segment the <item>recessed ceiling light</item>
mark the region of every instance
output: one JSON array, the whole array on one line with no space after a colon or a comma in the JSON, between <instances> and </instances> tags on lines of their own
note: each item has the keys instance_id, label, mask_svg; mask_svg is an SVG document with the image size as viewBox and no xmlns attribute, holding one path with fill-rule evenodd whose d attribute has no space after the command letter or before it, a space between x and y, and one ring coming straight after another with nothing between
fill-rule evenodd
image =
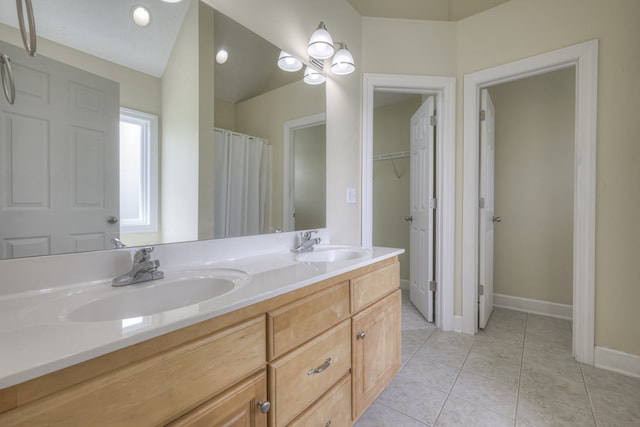
<instances>
[{"instance_id":1,"label":"recessed ceiling light","mask_svg":"<svg viewBox=\"0 0 640 427\"><path fill-rule=\"evenodd\" d=\"M224 64L228 59L228 53L225 49L221 49L216 55L216 61L220 64Z\"/></svg>"},{"instance_id":2,"label":"recessed ceiling light","mask_svg":"<svg viewBox=\"0 0 640 427\"><path fill-rule=\"evenodd\" d=\"M145 27L145 26L149 25L151 19L151 15L149 11L145 7L141 6L135 6L132 10L132 18L135 24L141 27Z\"/></svg>"},{"instance_id":3,"label":"recessed ceiling light","mask_svg":"<svg viewBox=\"0 0 640 427\"><path fill-rule=\"evenodd\" d=\"M161 0L168 3L177 3L183 0Z\"/></svg>"}]
</instances>

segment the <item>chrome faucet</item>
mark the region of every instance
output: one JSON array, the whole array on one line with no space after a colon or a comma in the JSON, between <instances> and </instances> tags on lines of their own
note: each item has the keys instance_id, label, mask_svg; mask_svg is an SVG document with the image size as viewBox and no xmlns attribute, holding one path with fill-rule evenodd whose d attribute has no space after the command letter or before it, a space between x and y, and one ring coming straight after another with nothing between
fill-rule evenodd
<instances>
[{"instance_id":1,"label":"chrome faucet","mask_svg":"<svg viewBox=\"0 0 640 427\"><path fill-rule=\"evenodd\" d=\"M151 247L145 247L136 251L134 256L132 270L126 273L113 279L112 286L116 287L129 285L154 280L161 279L165 276L163 272L157 270L160 264L159 260L151 260L151 254L155 248Z\"/></svg>"},{"instance_id":2,"label":"chrome faucet","mask_svg":"<svg viewBox=\"0 0 640 427\"><path fill-rule=\"evenodd\" d=\"M321 243L321 238L311 238L312 233L318 233L318 230L314 230L310 231L307 231L302 234L300 240L300 245L291 251L294 253L300 253L312 251L314 249L313 245Z\"/></svg>"}]
</instances>

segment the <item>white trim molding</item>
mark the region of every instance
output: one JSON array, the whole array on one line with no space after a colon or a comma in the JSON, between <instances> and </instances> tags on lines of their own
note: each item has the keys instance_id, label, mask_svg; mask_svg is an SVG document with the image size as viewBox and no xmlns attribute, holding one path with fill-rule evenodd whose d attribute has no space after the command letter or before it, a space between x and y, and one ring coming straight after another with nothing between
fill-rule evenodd
<instances>
[{"instance_id":1,"label":"white trim molding","mask_svg":"<svg viewBox=\"0 0 640 427\"><path fill-rule=\"evenodd\" d=\"M575 157L574 190L573 295L574 308L573 317L573 353L578 361L592 365L594 359L595 255L596 150L598 41L594 40L470 74L464 76L463 204L462 211L462 279L463 333L475 334L477 330L478 248L479 127L478 123L480 90L485 87L575 66L576 74Z\"/></svg>"},{"instance_id":2,"label":"white trim molding","mask_svg":"<svg viewBox=\"0 0 640 427\"><path fill-rule=\"evenodd\" d=\"M605 369L623 374L629 376L640 378L640 356L627 353L603 347L596 346L595 348L594 365L599 368Z\"/></svg>"},{"instance_id":3,"label":"white trim molding","mask_svg":"<svg viewBox=\"0 0 640 427\"><path fill-rule=\"evenodd\" d=\"M436 159L438 206L436 213L436 227L438 231L436 240L436 278L439 288L436 298L436 325L441 329L447 331L454 330L454 266L455 210L455 142L456 110L455 103L456 77L450 77L378 74L365 73L363 77L363 145L362 206L362 246L371 247L373 243L373 123L374 91L380 91L436 95L436 112L440 122L437 128L437 139L439 146Z\"/></svg>"},{"instance_id":4,"label":"white trim molding","mask_svg":"<svg viewBox=\"0 0 640 427\"><path fill-rule=\"evenodd\" d=\"M498 307L525 312L534 314L538 314L568 320L572 320L573 312L573 306L545 301L500 294L494 294L494 307Z\"/></svg>"},{"instance_id":5,"label":"white trim molding","mask_svg":"<svg viewBox=\"0 0 640 427\"><path fill-rule=\"evenodd\" d=\"M283 129L283 221L282 225L283 231L294 231L293 211L294 207L294 181L293 176L295 172L294 167L294 145L293 143L295 130L302 129L326 123L326 112L315 114L284 122Z\"/></svg>"}]
</instances>

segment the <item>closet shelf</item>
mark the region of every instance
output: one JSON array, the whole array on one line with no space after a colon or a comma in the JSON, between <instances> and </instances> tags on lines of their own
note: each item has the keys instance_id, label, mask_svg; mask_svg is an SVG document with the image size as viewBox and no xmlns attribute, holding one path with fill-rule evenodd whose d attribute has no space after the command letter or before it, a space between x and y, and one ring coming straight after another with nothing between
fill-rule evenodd
<instances>
[{"instance_id":1,"label":"closet shelf","mask_svg":"<svg viewBox=\"0 0 640 427\"><path fill-rule=\"evenodd\" d=\"M399 152L387 153L374 156L373 159L374 161L389 160L397 159L402 158L406 158L410 157L410 152L408 151L402 151L404 152Z\"/></svg>"}]
</instances>

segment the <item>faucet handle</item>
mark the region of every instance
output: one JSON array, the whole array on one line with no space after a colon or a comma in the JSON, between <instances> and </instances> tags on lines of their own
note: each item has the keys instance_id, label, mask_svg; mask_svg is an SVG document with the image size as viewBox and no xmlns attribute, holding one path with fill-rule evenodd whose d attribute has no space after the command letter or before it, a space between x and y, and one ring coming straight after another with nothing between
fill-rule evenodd
<instances>
[{"instance_id":1,"label":"faucet handle","mask_svg":"<svg viewBox=\"0 0 640 427\"><path fill-rule=\"evenodd\" d=\"M312 233L319 233L319 231L317 230L309 230L311 231L306 231L303 235L304 239L309 240L311 237Z\"/></svg>"},{"instance_id":2,"label":"faucet handle","mask_svg":"<svg viewBox=\"0 0 640 427\"><path fill-rule=\"evenodd\" d=\"M150 254L154 251L154 247L147 247L139 249L135 252L134 259L134 263L141 263L149 260L150 258Z\"/></svg>"}]
</instances>

